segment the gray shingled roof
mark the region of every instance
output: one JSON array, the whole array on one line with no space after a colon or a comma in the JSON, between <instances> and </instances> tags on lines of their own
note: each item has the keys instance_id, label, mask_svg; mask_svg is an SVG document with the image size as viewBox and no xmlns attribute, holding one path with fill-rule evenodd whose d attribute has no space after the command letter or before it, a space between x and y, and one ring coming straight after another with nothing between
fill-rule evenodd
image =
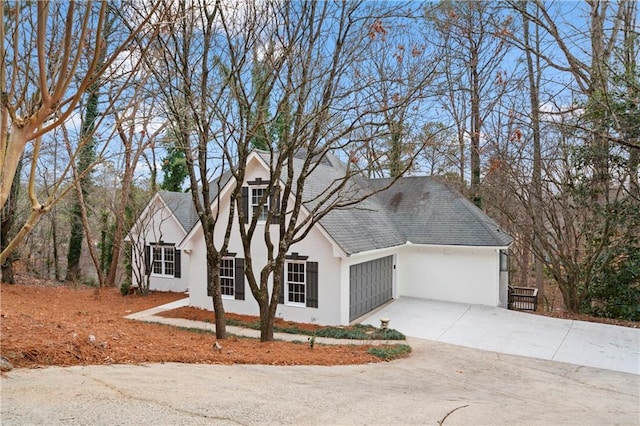
<instances>
[{"instance_id":1,"label":"gray shingled roof","mask_svg":"<svg viewBox=\"0 0 640 426\"><path fill-rule=\"evenodd\" d=\"M352 254L401 245L409 241L414 244L504 247L512 243L512 238L501 230L493 220L452 187L435 177L405 177L400 179L391 187L371 197L354 207L331 211L319 223L347 254ZM327 156L316 168L306 182L304 193L304 200L313 200L334 182L344 176L344 165L335 156ZM161 195L188 232L198 219L189 194L182 194L163 192ZM350 188L353 194L357 194L382 188L389 184L390 179L357 179ZM294 157L294 169L298 174L304 159ZM308 201L304 204L309 210L314 207L316 201ZM269 153L258 152L267 163ZM221 181L228 182L229 176L224 174Z\"/></svg>"},{"instance_id":2,"label":"gray shingled roof","mask_svg":"<svg viewBox=\"0 0 640 426\"><path fill-rule=\"evenodd\" d=\"M405 177L398 180L393 186L365 200L355 207L332 211L319 222L346 253L351 254L400 245L409 241L415 244L505 247L512 243L512 237L501 231L493 220L452 187L435 177ZM345 165L333 155L327 155L308 179L304 191L304 200L313 199L336 180L344 176ZM371 192L388 186L391 179L357 179L354 183L356 193ZM294 158L295 173L299 173L304 156ZM307 208L313 208L315 202L306 202ZM268 164L268 153L260 152Z\"/></svg>"},{"instance_id":3,"label":"gray shingled roof","mask_svg":"<svg viewBox=\"0 0 640 426\"><path fill-rule=\"evenodd\" d=\"M388 189L377 194L377 198L382 206L393 219L397 230L406 241L419 244L481 246L508 246L512 241L512 237L500 230L499 226L481 210L449 185L436 177L403 177ZM389 184L389 179L370 180L371 186L380 188Z\"/></svg>"},{"instance_id":4,"label":"gray shingled roof","mask_svg":"<svg viewBox=\"0 0 640 426\"><path fill-rule=\"evenodd\" d=\"M159 195L166 204L172 211L174 215L188 234L198 221L199 217L193 203L192 197L190 192L185 193L181 192L159 191ZM231 177L231 172L225 172L218 178L211 181L209 191L211 200L215 199L219 190L227 184ZM201 194L199 199L203 200Z\"/></svg>"},{"instance_id":5,"label":"gray shingled roof","mask_svg":"<svg viewBox=\"0 0 640 426\"><path fill-rule=\"evenodd\" d=\"M193 227L198 220L198 216L190 193L160 191L158 194L173 213L176 218L187 232Z\"/></svg>"},{"instance_id":6,"label":"gray shingled roof","mask_svg":"<svg viewBox=\"0 0 640 426\"><path fill-rule=\"evenodd\" d=\"M369 197L353 207L333 210L320 220L321 225L346 253L350 254L400 245L405 242L397 231L394 222L375 197ZM320 194L332 183L342 178L345 174L343 165L334 157L329 157L329 162L319 164L307 180L304 190L304 200L310 200ZM368 190L366 186L366 181L358 179L347 185L346 189L341 195L342 199L356 199L365 195ZM306 206L310 209L314 207L315 202L306 202ZM303 161L301 160L294 160L294 164Z\"/></svg>"}]
</instances>

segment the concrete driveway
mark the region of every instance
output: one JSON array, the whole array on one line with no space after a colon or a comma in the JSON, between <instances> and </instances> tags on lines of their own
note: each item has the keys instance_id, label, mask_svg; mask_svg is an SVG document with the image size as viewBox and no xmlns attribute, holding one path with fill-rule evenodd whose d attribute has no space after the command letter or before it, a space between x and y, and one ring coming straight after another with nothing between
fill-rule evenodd
<instances>
[{"instance_id":1,"label":"concrete driveway","mask_svg":"<svg viewBox=\"0 0 640 426\"><path fill-rule=\"evenodd\" d=\"M14 370L0 377L0 418L3 426L31 424L74 425L194 425L345 424L402 425L417 424L438 425L595 425L640 423L640 376L631 374L508 355L419 339L409 339L413 352L409 358L385 363L330 367L304 366L163 364L95 366Z\"/></svg>"},{"instance_id":2,"label":"concrete driveway","mask_svg":"<svg viewBox=\"0 0 640 426\"><path fill-rule=\"evenodd\" d=\"M604 324L553 318L492 307L401 297L368 316L362 323L380 326L380 318L390 318L390 327L398 330L408 336L501 353L562 362L635 374L640 376L640 329L635 329Z\"/></svg>"},{"instance_id":3,"label":"concrete driveway","mask_svg":"<svg viewBox=\"0 0 640 426\"><path fill-rule=\"evenodd\" d=\"M601 359L619 358L626 360L622 365L637 364L638 333L616 327L590 328L583 323L557 320L502 310L413 299L399 299L368 318L373 324L382 315L391 318L391 325L411 336L408 341L413 350L409 358L386 363L330 367L304 366L155 364L143 365L84 366L64 368L17 369L0 376L0 418L2 425L45 424L111 425L182 424L258 425L273 424L481 424L507 425L518 424L563 425L640 424L640 375L608 370L537 359L547 357L558 361L560 354L573 355L572 362L599 354ZM617 342L635 346L635 351L611 352ZM573 351L581 345L587 347L591 355L582 357ZM504 354L509 350L528 357ZM591 349L599 337L599 350ZM474 345L486 350L463 347Z\"/></svg>"}]
</instances>

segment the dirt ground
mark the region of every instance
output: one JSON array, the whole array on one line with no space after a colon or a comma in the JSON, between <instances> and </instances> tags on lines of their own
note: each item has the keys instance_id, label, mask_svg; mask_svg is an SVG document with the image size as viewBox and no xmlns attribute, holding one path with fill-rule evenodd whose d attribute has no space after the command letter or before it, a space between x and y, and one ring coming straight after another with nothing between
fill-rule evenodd
<instances>
[{"instance_id":1,"label":"dirt ground","mask_svg":"<svg viewBox=\"0 0 640 426\"><path fill-rule=\"evenodd\" d=\"M261 343L257 340L233 337L219 341L222 351L213 350L215 336L209 333L179 329L165 325L145 323L124 319L126 315L183 298L184 294L155 292L145 297L134 295L123 297L117 288L104 288L97 292L95 288L59 286L36 279L22 277L16 285L0 284L0 353L16 367L34 368L47 365L134 364L156 362L292 365L341 365L380 362L379 358L367 353L370 346L334 346L316 345L312 348L306 343L273 342Z\"/></svg>"}]
</instances>

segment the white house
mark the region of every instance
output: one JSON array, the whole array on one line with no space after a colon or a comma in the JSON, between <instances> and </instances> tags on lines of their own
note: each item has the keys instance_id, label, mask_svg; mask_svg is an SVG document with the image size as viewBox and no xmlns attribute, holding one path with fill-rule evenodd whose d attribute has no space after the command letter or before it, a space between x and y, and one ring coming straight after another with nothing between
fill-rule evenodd
<instances>
[{"instance_id":1,"label":"white house","mask_svg":"<svg viewBox=\"0 0 640 426\"><path fill-rule=\"evenodd\" d=\"M436 177L404 177L388 189L373 196L354 208L333 211L319 221L304 240L294 245L287 255L284 287L276 315L294 321L338 325L346 325L392 299L403 296L507 307L507 250L513 239L500 230L496 223L458 192ZM159 192L154 196L130 233L132 239L142 239L146 245L147 269L150 274L151 289L188 292L191 306L212 309L212 300L207 293L205 246L201 227L194 209L190 194ZM244 256L237 223L235 221L228 252L221 266L221 285L226 311L242 314L258 315L258 307L244 278ZM260 197L269 178L268 153L256 151L250 155L243 190L247 211L252 211L252 200ZM344 174L344 164L333 156L327 156L318 165L304 190L309 199ZM214 187L213 207L224 218L228 217L230 195L235 183L223 174ZM257 231L251 254L256 268L263 267L267 255L261 232ZM389 183L384 179L359 179L358 183L363 191L381 188ZM216 230L215 240L222 241L224 226ZM271 225L274 233L278 231L278 225Z\"/></svg>"}]
</instances>

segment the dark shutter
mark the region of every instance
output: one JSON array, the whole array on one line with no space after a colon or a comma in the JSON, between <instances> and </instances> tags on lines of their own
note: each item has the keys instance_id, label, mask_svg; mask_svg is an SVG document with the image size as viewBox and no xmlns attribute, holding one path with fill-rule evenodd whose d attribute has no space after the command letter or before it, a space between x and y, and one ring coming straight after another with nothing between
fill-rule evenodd
<instances>
[{"instance_id":1,"label":"dark shutter","mask_svg":"<svg viewBox=\"0 0 640 426\"><path fill-rule=\"evenodd\" d=\"M278 303L283 304L284 304L285 296L286 279L287 267L286 262L285 264L282 271L282 277L280 287L279 298Z\"/></svg>"},{"instance_id":2,"label":"dark shutter","mask_svg":"<svg viewBox=\"0 0 640 426\"><path fill-rule=\"evenodd\" d=\"M275 187L271 189L269 203L269 205L273 213L271 223L274 224L280 224L280 198L276 196L275 191Z\"/></svg>"},{"instance_id":3,"label":"dark shutter","mask_svg":"<svg viewBox=\"0 0 640 426\"><path fill-rule=\"evenodd\" d=\"M249 223L249 188L247 187L242 187L242 208L244 216L244 223Z\"/></svg>"},{"instance_id":4,"label":"dark shutter","mask_svg":"<svg viewBox=\"0 0 640 426\"><path fill-rule=\"evenodd\" d=\"M244 263L244 259L240 258L235 258L235 283L234 296L236 300L245 300L245 286Z\"/></svg>"},{"instance_id":5,"label":"dark shutter","mask_svg":"<svg viewBox=\"0 0 640 426\"><path fill-rule=\"evenodd\" d=\"M318 262L306 262L306 287L307 285L306 294L306 306L313 308L318 308Z\"/></svg>"},{"instance_id":6,"label":"dark shutter","mask_svg":"<svg viewBox=\"0 0 640 426\"><path fill-rule=\"evenodd\" d=\"M147 276L151 274L151 265L152 261L151 246L146 244L145 249L144 257L145 271L145 275L148 275Z\"/></svg>"},{"instance_id":7,"label":"dark shutter","mask_svg":"<svg viewBox=\"0 0 640 426\"><path fill-rule=\"evenodd\" d=\"M175 249L174 250L174 277L177 278L181 278L181 250Z\"/></svg>"}]
</instances>

